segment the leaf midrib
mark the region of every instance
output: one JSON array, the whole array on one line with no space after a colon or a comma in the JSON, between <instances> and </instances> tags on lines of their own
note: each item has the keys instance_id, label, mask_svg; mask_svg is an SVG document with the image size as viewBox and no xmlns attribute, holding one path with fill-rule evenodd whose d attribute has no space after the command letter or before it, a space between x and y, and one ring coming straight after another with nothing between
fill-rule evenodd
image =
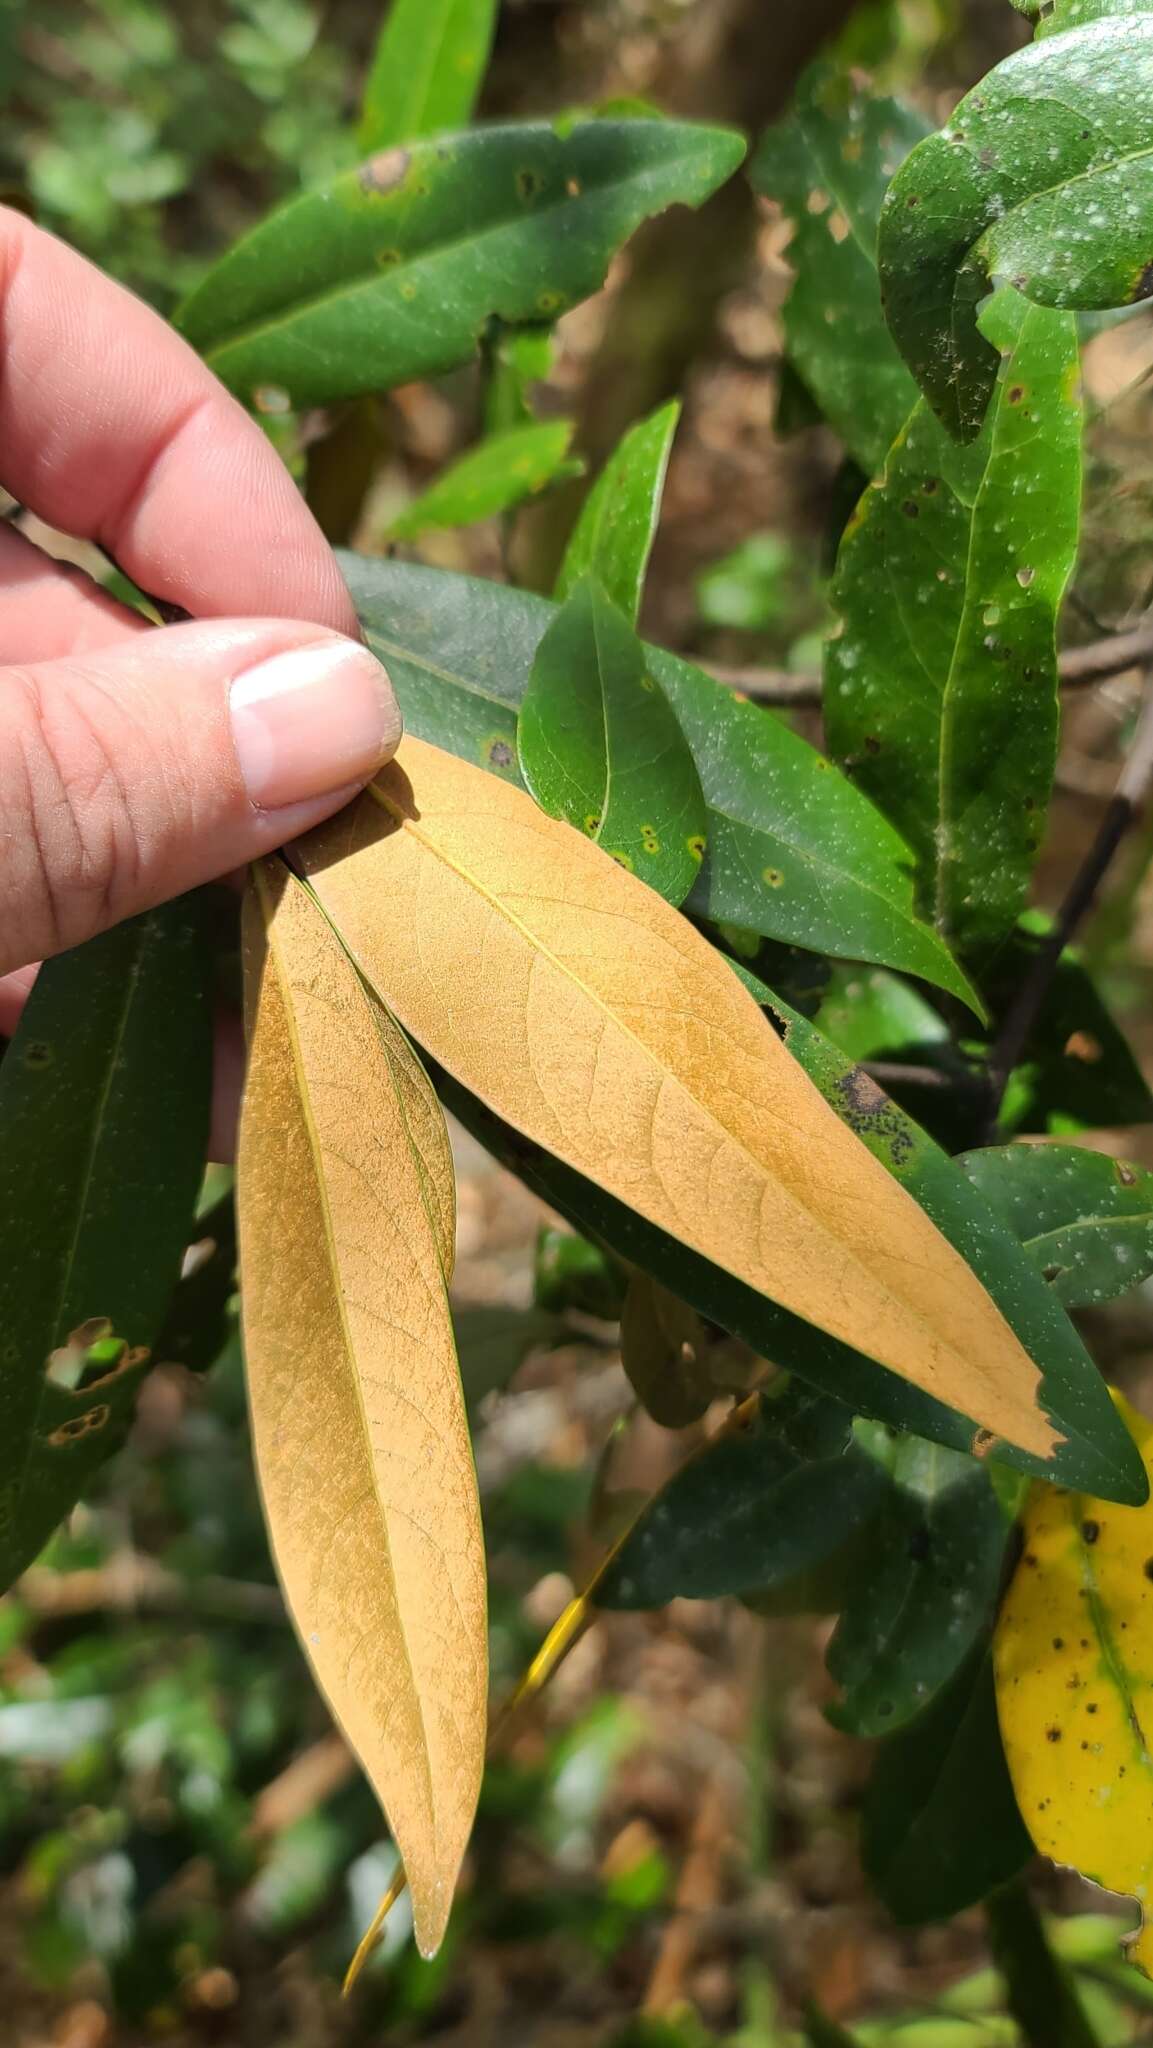
<instances>
[{"instance_id":1,"label":"leaf midrib","mask_svg":"<svg viewBox=\"0 0 1153 2048\"><path fill-rule=\"evenodd\" d=\"M599 183L590 178L576 199L565 192L529 213L512 211L471 232L447 236L390 266L386 272L367 270L366 274L294 300L290 307L273 309L267 317L256 316L203 344L209 364L226 351L250 345L254 340L274 333L323 308L376 290L387 296L390 287L415 271L465 248L483 248L490 239L502 235L519 224L542 222L561 210L590 212L592 203L607 193L624 193L696 160L688 152L647 163L643 168ZM318 194L307 194L294 204L302 207ZM542 135L554 133L546 124L534 124ZM382 220L381 233L388 225Z\"/></svg>"},{"instance_id":2,"label":"leaf midrib","mask_svg":"<svg viewBox=\"0 0 1153 2048\"><path fill-rule=\"evenodd\" d=\"M361 1425L361 1436L374 1499L377 1503L389 1578L396 1592L398 1617L400 1610L398 1576L394 1566L388 1517L378 1486L375 1459L361 1381L348 1322L336 1248L336 1236L323 1166L323 1148L313 1114L306 1079L306 1070L291 992L293 984L261 889L261 903L267 943L276 963L286 1027L297 1081L297 1095L313 1167L335 1307ZM427 1718L411 1657L406 1627L399 1630L404 1661L421 1731L421 1766L428 1794L435 1862L439 1865L438 1808L430 1758ZM434 1247L440 1269L439 1251L434 1233ZM286 886L299 886L290 877ZM374 1037L379 1044L381 1038L374 1028Z\"/></svg>"},{"instance_id":3,"label":"leaf midrib","mask_svg":"<svg viewBox=\"0 0 1153 2048\"><path fill-rule=\"evenodd\" d=\"M532 953L543 959L621 1034L635 1045L648 1065L667 1074L667 1078L687 1094L684 1082L670 1070L662 1070L654 1052L607 1002L549 949L508 906L467 869L458 864L429 838L403 809L393 804L377 783L371 783L365 792L400 828L410 833L429 854L463 881L519 934ZM852 1268L871 1273L863 1261L844 1240L832 1232L823 1218L793 1189L769 1174L798 1212L808 1218L818 1236L835 1246ZM720 1120L716 1112L695 1098L698 1108L712 1126L749 1161L759 1176L768 1174L766 1164L749 1151L743 1140ZM921 1309L887 1285L883 1291L926 1331L936 1347L952 1349ZM993 1309L1010 1330L1011 1337L1037 1375L1034 1393L1035 1413L1051 1428L1051 1419L1041 1405L1044 1374L1029 1355L997 1304L989 1297ZM808 1083L824 1109L835 1115L812 1081ZM919 1207L900 1182L894 1181L894 1190ZM909 1379L909 1375L890 1365L899 1377ZM953 1255L960 1260L963 1256L950 1244Z\"/></svg>"}]
</instances>

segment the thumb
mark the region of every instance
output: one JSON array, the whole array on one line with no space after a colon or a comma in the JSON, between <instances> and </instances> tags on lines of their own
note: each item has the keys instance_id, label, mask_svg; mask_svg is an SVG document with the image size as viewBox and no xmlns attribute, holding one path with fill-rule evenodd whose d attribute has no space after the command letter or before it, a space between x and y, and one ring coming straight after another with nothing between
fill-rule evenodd
<instances>
[{"instance_id":1,"label":"thumb","mask_svg":"<svg viewBox=\"0 0 1153 2048\"><path fill-rule=\"evenodd\" d=\"M212 620L147 632L97 652L0 670L0 973L82 941L117 921L268 852L339 808L394 752L402 725L385 670L360 643L300 622Z\"/></svg>"}]
</instances>

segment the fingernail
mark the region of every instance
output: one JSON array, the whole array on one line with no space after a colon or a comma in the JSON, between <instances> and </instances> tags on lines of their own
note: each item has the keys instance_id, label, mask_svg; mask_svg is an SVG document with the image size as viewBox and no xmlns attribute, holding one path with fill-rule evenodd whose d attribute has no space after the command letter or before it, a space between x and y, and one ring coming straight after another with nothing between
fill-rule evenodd
<instances>
[{"instance_id":1,"label":"fingernail","mask_svg":"<svg viewBox=\"0 0 1153 2048\"><path fill-rule=\"evenodd\" d=\"M365 647L351 640L332 638L274 656L238 676L231 686L230 707L234 745L246 791L253 804L263 809L277 809L327 795L347 785L366 781L394 752L400 733L400 717L385 669Z\"/></svg>"}]
</instances>

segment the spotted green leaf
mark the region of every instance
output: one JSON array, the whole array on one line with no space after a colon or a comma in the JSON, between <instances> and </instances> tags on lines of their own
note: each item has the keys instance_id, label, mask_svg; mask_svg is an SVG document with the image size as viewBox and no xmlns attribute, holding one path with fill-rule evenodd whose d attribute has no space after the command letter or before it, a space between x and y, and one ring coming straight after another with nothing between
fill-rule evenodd
<instances>
[{"instance_id":1,"label":"spotted green leaf","mask_svg":"<svg viewBox=\"0 0 1153 2048\"><path fill-rule=\"evenodd\" d=\"M881 1746L862 1808L861 1860L882 1901L899 1925L915 1926L952 1916L986 1897L994 1886L1008 1882L1030 1859L1033 1848L1016 1804L1000 1734L988 1637L978 1643L955 1676L917 1719Z\"/></svg>"},{"instance_id":2,"label":"spotted green leaf","mask_svg":"<svg viewBox=\"0 0 1153 2048\"><path fill-rule=\"evenodd\" d=\"M586 574L595 576L609 596L633 623L638 617L648 563L657 528L668 461L681 410L680 401L674 401L628 430L593 486L569 542L558 579L556 595L563 600Z\"/></svg>"},{"instance_id":3,"label":"spotted green leaf","mask_svg":"<svg viewBox=\"0 0 1153 2048\"><path fill-rule=\"evenodd\" d=\"M709 1598L773 1589L821 1564L867 1523L886 1487L879 1464L855 1446L850 1410L793 1383L778 1399L764 1401L748 1425L716 1435L654 1496L626 1538L596 1596L599 1606L629 1609L659 1607L676 1597Z\"/></svg>"},{"instance_id":4,"label":"spotted green leaf","mask_svg":"<svg viewBox=\"0 0 1153 2048\"><path fill-rule=\"evenodd\" d=\"M706 856L690 900L692 909L786 942L837 956L880 961L948 989L976 1005L972 989L932 930L913 915L908 849L900 837L832 765L789 727L756 704L740 701L686 661L646 645L647 668L671 704L694 758L709 812ZM527 592L409 564L345 554L340 558L370 643L389 667L410 731L498 774L517 778L516 718L540 641L556 615L555 607Z\"/></svg>"},{"instance_id":5,"label":"spotted green leaf","mask_svg":"<svg viewBox=\"0 0 1153 2048\"><path fill-rule=\"evenodd\" d=\"M875 95L841 70L818 64L803 77L790 116L766 132L749 166L755 190L781 205L794 233L787 257L796 275L783 314L789 358L820 409L867 475L879 469L891 443L917 400L916 386L887 329L881 304L876 259L877 224L886 187L906 155L927 133L923 118L897 101Z\"/></svg>"},{"instance_id":6,"label":"spotted green leaf","mask_svg":"<svg viewBox=\"0 0 1153 2048\"><path fill-rule=\"evenodd\" d=\"M874 1736L894 1731L912 1720L953 1676L992 1617L1008 1533L1006 1517L982 1462L941 1446L906 1437L891 1446L890 1487L876 1527L869 1533L870 1564L840 1618L827 1653L828 1670L844 1695L828 1712L836 1725L857 1735Z\"/></svg>"},{"instance_id":7,"label":"spotted green leaf","mask_svg":"<svg viewBox=\"0 0 1153 2048\"><path fill-rule=\"evenodd\" d=\"M188 897L123 925L43 967L0 1070L0 1586L5 1587L28 1565L124 1435L191 1236L206 1146L211 1075L211 1024L201 903Z\"/></svg>"},{"instance_id":8,"label":"spotted green leaf","mask_svg":"<svg viewBox=\"0 0 1153 2048\"><path fill-rule=\"evenodd\" d=\"M441 131L468 125L486 70L500 0L390 0L375 49L365 88L358 139L365 154Z\"/></svg>"},{"instance_id":9,"label":"spotted green leaf","mask_svg":"<svg viewBox=\"0 0 1153 2048\"><path fill-rule=\"evenodd\" d=\"M433 483L392 524L390 532L393 539L410 539L431 527L448 528L470 524L508 510L562 478L581 473L581 463L567 459L573 428L571 420L529 423L487 437L439 475Z\"/></svg>"},{"instance_id":10,"label":"spotted green leaf","mask_svg":"<svg viewBox=\"0 0 1153 2048\"><path fill-rule=\"evenodd\" d=\"M842 543L833 596L840 623L827 648L825 707L829 745L916 852L919 906L955 950L980 961L1001 943L1018 918L1041 837L1055 765L1059 714L1055 639L1056 617L1077 551L1081 466L1076 334L1071 316L1032 307L1008 291L989 307L984 326L996 342L1003 371L983 434L974 446L958 450L923 402L914 410L879 481L868 490Z\"/></svg>"},{"instance_id":11,"label":"spotted green leaf","mask_svg":"<svg viewBox=\"0 0 1153 2048\"><path fill-rule=\"evenodd\" d=\"M517 724L520 767L530 791L548 814L567 819L672 903L681 904L695 883L705 849L707 813L695 762L669 702L648 670L645 650L626 617L591 578L577 584L539 642Z\"/></svg>"},{"instance_id":12,"label":"spotted green leaf","mask_svg":"<svg viewBox=\"0 0 1153 2048\"><path fill-rule=\"evenodd\" d=\"M890 187L879 224L879 265L887 317L901 353L948 432L965 441L979 432L997 380L1000 354L996 337L982 330L977 315L993 284L1007 281L1040 306L1086 311L1127 305L1148 296L1153 258L1153 19L1140 12L1117 18L1110 14L1062 35L1049 35L1009 57L960 103L947 126L912 152Z\"/></svg>"},{"instance_id":13,"label":"spotted green leaf","mask_svg":"<svg viewBox=\"0 0 1153 2048\"><path fill-rule=\"evenodd\" d=\"M580 120L560 130L546 123L491 127L390 148L282 207L215 264L181 310L178 325L228 387L259 409L322 404L443 372L473 357L483 328L495 317L509 324L552 319L600 287L611 255L645 218L677 202L697 205L730 176L743 155L743 139L727 130L651 120Z\"/></svg>"},{"instance_id":14,"label":"spotted green leaf","mask_svg":"<svg viewBox=\"0 0 1153 2048\"><path fill-rule=\"evenodd\" d=\"M1080 1147L1020 1145L977 1150L962 1155L958 1162L976 1188L1012 1228L1066 1308L1090 1306L1118 1297L1153 1274L1153 1172Z\"/></svg>"}]
</instances>

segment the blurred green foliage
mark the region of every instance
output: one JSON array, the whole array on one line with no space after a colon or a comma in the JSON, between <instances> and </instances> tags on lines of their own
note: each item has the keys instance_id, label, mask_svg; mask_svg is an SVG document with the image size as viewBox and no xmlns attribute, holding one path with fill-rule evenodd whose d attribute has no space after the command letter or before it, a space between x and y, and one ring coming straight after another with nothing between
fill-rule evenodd
<instances>
[{"instance_id":1,"label":"blurred green foliage","mask_svg":"<svg viewBox=\"0 0 1153 2048\"><path fill-rule=\"evenodd\" d=\"M194 285L208 260L274 202L356 160L352 127L362 49L372 30L371 10L359 9L360 35L319 35L323 10L302 0L181 0L179 7L150 0L0 0L0 87L6 112L0 136L0 184L50 228L166 310Z\"/></svg>"}]
</instances>

